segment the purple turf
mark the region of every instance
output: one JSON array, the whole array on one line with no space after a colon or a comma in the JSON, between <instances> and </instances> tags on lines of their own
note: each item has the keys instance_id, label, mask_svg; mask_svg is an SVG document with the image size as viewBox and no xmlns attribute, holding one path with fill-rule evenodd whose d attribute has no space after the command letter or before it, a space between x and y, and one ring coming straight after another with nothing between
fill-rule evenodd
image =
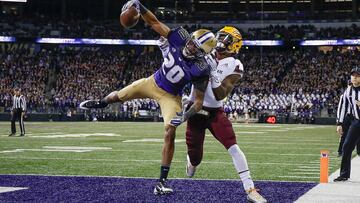
<instances>
[{"instance_id":1,"label":"purple turf","mask_svg":"<svg viewBox=\"0 0 360 203\"><path fill-rule=\"evenodd\" d=\"M127 178L101 177L77 177L55 176L12 175L0 175L0 187L28 187L30 189L4 193L0 193L0 202L246 202L246 195L242 188L241 182L237 181L190 180L170 180L169 183L174 189L174 194L169 196L154 196L152 192L156 179ZM268 202L293 202L310 189L316 185L316 183L282 182L276 182L258 181L254 184L260 189L260 193L264 195L268 200Z\"/></svg>"}]
</instances>

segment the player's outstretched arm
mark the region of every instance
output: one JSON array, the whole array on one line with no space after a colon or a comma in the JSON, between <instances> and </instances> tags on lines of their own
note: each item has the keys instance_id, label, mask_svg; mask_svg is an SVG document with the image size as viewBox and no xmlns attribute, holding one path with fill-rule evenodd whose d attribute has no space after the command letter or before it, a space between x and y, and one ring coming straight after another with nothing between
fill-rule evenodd
<instances>
[{"instance_id":1,"label":"player's outstretched arm","mask_svg":"<svg viewBox=\"0 0 360 203\"><path fill-rule=\"evenodd\" d=\"M227 95L229 95L236 85L237 85L241 78L241 76L236 74L232 74L228 76L220 83L212 82L212 89L216 100L220 100L224 99Z\"/></svg>"},{"instance_id":2,"label":"player's outstretched arm","mask_svg":"<svg viewBox=\"0 0 360 203\"><path fill-rule=\"evenodd\" d=\"M143 20L150 26L151 26L153 30L154 30L162 36L167 37L168 33L170 32L170 28L166 25L159 21L154 14L139 2L140 12Z\"/></svg>"}]
</instances>

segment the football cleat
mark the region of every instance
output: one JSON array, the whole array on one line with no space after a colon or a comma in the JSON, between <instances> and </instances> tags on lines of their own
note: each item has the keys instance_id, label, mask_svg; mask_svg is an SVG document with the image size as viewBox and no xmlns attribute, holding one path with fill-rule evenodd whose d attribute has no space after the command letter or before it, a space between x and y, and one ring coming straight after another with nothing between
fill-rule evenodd
<instances>
[{"instance_id":1,"label":"football cleat","mask_svg":"<svg viewBox=\"0 0 360 203\"><path fill-rule=\"evenodd\" d=\"M247 199L249 202L256 203L266 203L267 201L266 199L259 194L257 189L254 188L247 191L248 196L247 194Z\"/></svg>"},{"instance_id":2,"label":"football cleat","mask_svg":"<svg viewBox=\"0 0 360 203\"><path fill-rule=\"evenodd\" d=\"M337 182L343 182L348 180L348 178L340 176L336 178L332 181Z\"/></svg>"},{"instance_id":3,"label":"football cleat","mask_svg":"<svg viewBox=\"0 0 360 203\"><path fill-rule=\"evenodd\" d=\"M196 170L196 166L194 166L191 164L189 156L187 154L187 158L186 171L186 175L191 178L195 175Z\"/></svg>"},{"instance_id":4,"label":"football cleat","mask_svg":"<svg viewBox=\"0 0 360 203\"><path fill-rule=\"evenodd\" d=\"M168 195L173 193L173 189L169 188L171 187L166 186L166 182L164 179L163 181L159 181L157 185L155 186L154 190L154 194L157 195Z\"/></svg>"},{"instance_id":5,"label":"football cleat","mask_svg":"<svg viewBox=\"0 0 360 203\"><path fill-rule=\"evenodd\" d=\"M109 105L108 104L104 102L102 102L98 100L88 100L81 102L79 106L79 108L86 110L93 108L104 108Z\"/></svg>"}]
</instances>

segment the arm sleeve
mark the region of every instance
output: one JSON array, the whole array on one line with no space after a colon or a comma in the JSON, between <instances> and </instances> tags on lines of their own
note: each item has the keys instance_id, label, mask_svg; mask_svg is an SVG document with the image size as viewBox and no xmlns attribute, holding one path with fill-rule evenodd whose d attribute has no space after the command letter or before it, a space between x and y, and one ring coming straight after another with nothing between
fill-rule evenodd
<instances>
[{"instance_id":1,"label":"arm sleeve","mask_svg":"<svg viewBox=\"0 0 360 203\"><path fill-rule=\"evenodd\" d=\"M346 91L341 95L340 100L338 105L337 116L337 124L340 125L342 124L346 114L348 112L348 108L349 102L347 98L348 94L349 96L349 91Z\"/></svg>"},{"instance_id":2,"label":"arm sleeve","mask_svg":"<svg viewBox=\"0 0 360 203\"><path fill-rule=\"evenodd\" d=\"M22 108L23 112L25 112L27 108L26 101L25 97L23 96L21 100L22 102Z\"/></svg>"}]
</instances>

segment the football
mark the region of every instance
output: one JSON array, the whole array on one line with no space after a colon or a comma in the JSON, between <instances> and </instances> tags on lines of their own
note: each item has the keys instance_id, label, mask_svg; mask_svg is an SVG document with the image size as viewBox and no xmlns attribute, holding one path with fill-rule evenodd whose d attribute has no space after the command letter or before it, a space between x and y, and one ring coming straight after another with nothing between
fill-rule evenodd
<instances>
[{"instance_id":1,"label":"football","mask_svg":"<svg viewBox=\"0 0 360 203\"><path fill-rule=\"evenodd\" d=\"M120 15L120 22L123 27L128 28L134 27L137 23L140 17L140 15L135 8L136 7L131 6L130 7L123 11Z\"/></svg>"}]
</instances>

